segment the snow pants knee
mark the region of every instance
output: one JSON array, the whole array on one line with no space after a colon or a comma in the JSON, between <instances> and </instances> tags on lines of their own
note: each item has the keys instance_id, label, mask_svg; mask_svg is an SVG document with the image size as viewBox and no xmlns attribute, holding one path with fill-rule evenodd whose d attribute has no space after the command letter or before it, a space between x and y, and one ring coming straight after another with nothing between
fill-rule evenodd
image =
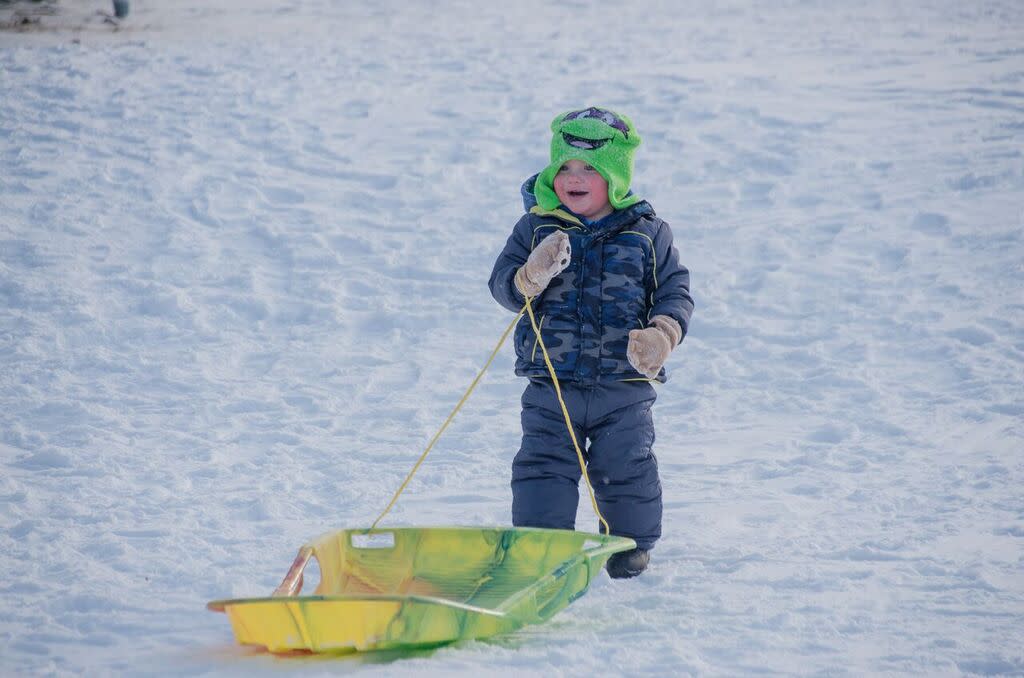
<instances>
[{"instance_id":1,"label":"snow pants knee","mask_svg":"<svg viewBox=\"0 0 1024 678\"><path fill-rule=\"evenodd\" d=\"M561 385L562 395L569 412L601 513L609 524L612 534L633 538L641 549L650 549L661 535L662 495L656 459L652 451L655 436L651 408L656 398L654 387L649 382L617 382L592 386ZM579 496L580 465L551 381L537 379L530 382L522 396L522 445L512 464L513 525L521 526L574 529Z\"/></svg>"}]
</instances>

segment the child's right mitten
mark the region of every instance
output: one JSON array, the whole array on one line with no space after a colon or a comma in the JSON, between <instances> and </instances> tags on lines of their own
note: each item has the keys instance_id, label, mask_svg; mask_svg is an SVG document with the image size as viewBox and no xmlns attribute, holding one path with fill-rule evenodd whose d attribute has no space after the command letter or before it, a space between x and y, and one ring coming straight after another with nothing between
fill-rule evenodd
<instances>
[{"instance_id":1,"label":"child's right mitten","mask_svg":"<svg viewBox=\"0 0 1024 678\"><path fill-rule=\"evenodd\" d=\"M530 254L525 264L517 270L514 280L516 287L520 293L527 297L534 297L541 293L547 287L551 280L568 266L571 256L571 249L568 235L560 230L547 236Z\"/></svg>"}]
</instances>

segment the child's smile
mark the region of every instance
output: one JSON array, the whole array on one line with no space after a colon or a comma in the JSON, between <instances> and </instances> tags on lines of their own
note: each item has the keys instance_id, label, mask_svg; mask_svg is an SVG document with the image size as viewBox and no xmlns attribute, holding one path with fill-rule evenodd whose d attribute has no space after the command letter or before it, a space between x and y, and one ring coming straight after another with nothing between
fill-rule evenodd
<instances>
[{"instance_id":1,"label":"child's smile","mask_svg":"<svg viewBox=\"0 0 1024 678\"><path fill-rule=\"evenodd\" d=\"M612 213L613 209L608 200L608 185L604 178L596 169L580 160L573 159L565 162L554 178L553 185L556 195L565 207L589 220L597 220Z\"/></svg>"}]
</instances>

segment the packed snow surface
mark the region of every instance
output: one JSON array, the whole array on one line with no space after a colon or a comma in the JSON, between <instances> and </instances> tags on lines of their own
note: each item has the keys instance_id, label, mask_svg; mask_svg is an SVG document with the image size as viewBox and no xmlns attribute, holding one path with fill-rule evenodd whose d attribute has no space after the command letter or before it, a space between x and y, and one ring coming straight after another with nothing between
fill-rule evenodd
<instances>
[{"instance_id":1,"label":"packed snow surface","mask_svg":"<svg viewBox=\"0 0 1024 678\"><path fill-rule=\"evenodd\" d=\"M1024 654L1024 4L1015 1L829 2L375 2L235 0L132 0L132 14L118 26L102 15L109 3L81 1L0 36L0 675L629 675L1023 675ZM672 225L697 305L689 335L673 356L655 410L666 525L648 573L631 582L598 577L587 594L548 623L509 636L412 654L282 658L236 646L226 617L203 608L213 598L269 595L305 540L332 529L365 526L380 512L512 319L485 287L491 266L520 212L519 183L546 163L549 121L559 112L596 104L627 112L643 134L633 187ZM519 380L508 345L387 520L388 525L509 525L509 465L519 443ZM577 526L597 525L584 499Z\"/></svg>"}]
</instances>

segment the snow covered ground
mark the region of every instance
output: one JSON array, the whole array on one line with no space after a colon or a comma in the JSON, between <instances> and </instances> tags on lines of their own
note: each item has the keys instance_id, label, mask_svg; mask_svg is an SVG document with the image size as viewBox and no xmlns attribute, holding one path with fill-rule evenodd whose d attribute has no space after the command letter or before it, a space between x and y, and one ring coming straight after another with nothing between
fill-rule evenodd
<instances>
[{"instance_id":1,"label":"snow covered ground","mask_svg":"<svg viewBox=\"0 0 1024 678\"><path fill-rule=\"evenodd\" d=\"M0 35L0 675L433 675L1024 675L1024 5L1016 1L621 3L516 3L221 0L133 1L131 17L117 28L98 15L109 3L66 0L62 13ZM648 573L634 581L597 580L589 593L546 624L493 641L464 643L409 657L279 658L235 646L226 617L203 609L209 599L270 593L305 540L330 529L367 525L379 513L511 320L485 288L492 263L520 211L518 182L545 164L549 122L555 113L594 103L630 113L644 136L634 186L672 226L698 302L690 335L673 359L655 411L666 504L665 534ZM518 445L518 381L508 346L388 519L390 525L509 524L509 462ZM578 525L591 530L595 520L583 500Z\"/></svg>"}]
</instances>

